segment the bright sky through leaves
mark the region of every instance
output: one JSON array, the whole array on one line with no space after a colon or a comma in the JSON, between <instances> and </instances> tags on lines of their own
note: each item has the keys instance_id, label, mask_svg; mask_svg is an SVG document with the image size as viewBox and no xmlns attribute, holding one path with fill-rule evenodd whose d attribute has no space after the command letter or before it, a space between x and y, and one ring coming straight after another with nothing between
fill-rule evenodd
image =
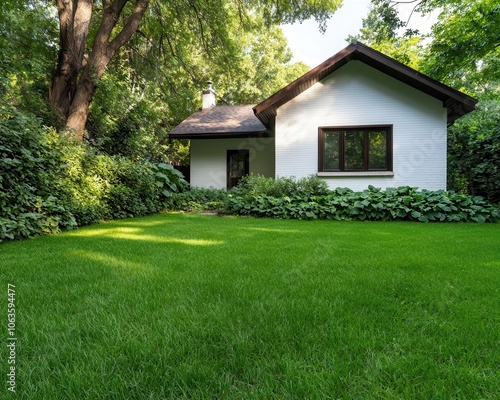
<instances>
[{"instance_id":1,"label":"bright sky through leaves","mask_svg":"<svg viewBox=\"0 0 500 400\"><path fill-rule=\"evenodd\" d=\"M324 35L319 32L317 23L313 20L308 20L301 24L286 25L282 26L283 31L288 40L289 46L294 55L293 61L302 61L312 68L329 58L342 49L347 46L346 38L350 35L358 34L359 30L362 26L362 19L366 17L370 8L370 0L344 0L344 5L334 15L328 22L326 31ZM414 29L418 29L424 33L429 32L431 26L436 20L435 15L423 17L416 13L414 13L411 18L408 27ZM407 20L411 12L414 5L410 4L400 4L398 7L402 19Z\"/></svg>"}]
</instances>

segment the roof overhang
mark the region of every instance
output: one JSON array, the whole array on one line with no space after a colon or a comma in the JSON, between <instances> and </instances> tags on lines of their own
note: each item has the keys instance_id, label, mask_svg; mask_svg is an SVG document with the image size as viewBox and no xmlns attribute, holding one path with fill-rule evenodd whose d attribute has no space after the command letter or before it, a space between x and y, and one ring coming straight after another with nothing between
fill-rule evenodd
<instances>
[{"instance_id":1,"label":"roof overhang","mask_svg":"<svg viewBox=\"0 0 500 400\"><path fill-rule=\"evenodd\" d=\"M447 108L447 121L449 126L458 118L476 109L477 100L461 92L439 82L359 42L351 44L336 54L268 98L254 107L253 110L258 119L271 130L277 113L277 109L352 60L358 60L406 84L443 102L443 106Z\"/></svg>"},{"instance_id":2,"label":"roof overhang","mask_svg":"<svg viewBox=\"0 0 500 400\"><path fill-rule=\"evenodd\" d=\"M269 137L270 133L266 130L259 132L251 131L253 132L235 132L213 133L201 132L179 133L170 133L168 138L175 139L220 139L243 138L250 138Z\"/></svg>"},{"instance_id":3,"label":"roof overhang","mask_svg":"<svg viewBox=\"0 0 500 400\"><path fill-rule=\"evenodd\" d=\"M257 137L264 137L269 136L269 131L253 113L253 105L240 105L238 106L215 106L209 109L200 109L183 121L170 132L169 137L177 139L198 139L205 138L209 139Z\"/></svg>"}]
</instances>

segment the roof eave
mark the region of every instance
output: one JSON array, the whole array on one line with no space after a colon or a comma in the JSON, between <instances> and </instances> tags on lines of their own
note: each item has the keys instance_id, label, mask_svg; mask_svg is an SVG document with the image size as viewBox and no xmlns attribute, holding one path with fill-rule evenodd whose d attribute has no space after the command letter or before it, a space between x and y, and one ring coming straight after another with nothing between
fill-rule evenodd
<instances>
[{"instance_id":1,"label":"roof eave","mask_svg":"<svg viewBox=\"0 0 500 400\"><path fill-rule=\"evenodd\" d=\"M241 132L200 132L178 133L172 132L168 135L170 139L215 139L228 138L226 139L235 138L248 138L269 137L270 133L266 130L261 131Z\"/></svg>"},{"instance_id":2,"label":"roof eave","mask_svg":"<svg viewBox=\"0 0 500 400\"><path fill-rule=\"evenodd\" d=\"M358 60L418 90L442 101L444 106L448 107L448 124L452 123L458 118L475 109L477 100L437 81L361 43L353 43L348 46L330 58L254 107L253 111L256 116L266 127L270 127L279 107L292 99L316 83L337 70L352 60ZM448 105L454 104L451 113Z\"/></svg>"},{"instance_id":3,"label":"roof eave","mask_svg":"<svg viewBox=\"0 0 500 400\"><path fill-rule=\"evenodd\" d=\"M351 44L322 63L275 93L265 100L253 107L254 114L268 129L272 120L277 114L277 108L295 97L322 79L350 61L349 57L355 50L355 45Z\"/></svg>"}]
</instances>

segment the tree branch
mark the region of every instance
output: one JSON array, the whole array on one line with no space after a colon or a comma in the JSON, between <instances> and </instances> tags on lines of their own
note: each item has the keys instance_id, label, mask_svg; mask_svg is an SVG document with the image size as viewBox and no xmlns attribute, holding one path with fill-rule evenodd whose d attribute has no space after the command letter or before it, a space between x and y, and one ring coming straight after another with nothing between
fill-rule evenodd
<instances>
[{"instance_id":1,"label":"tree branch","mask_svg":"<svg viewBox=\"0 0 500 400\"><path fill-rule=\"evenodd\" d=\"M138 28L143 15L147 9L149 4L149 0L137 0L136 4L133 11L126 24L119 34L110 42L108 48L114 53L121 47L130 40L131 36L136 32ZM120 0L121 2L126 1L124 0Z\"/></svg>"},{"instance_id":2,"label":"tree branch","mask_svg":"<svg viewBox=\"0 0 500 400\"><path fill-rule=\"evenodd\" d=\"M208 43L206 39L202 21L200 17L200 15L196 6L192 1L189 1L190 7L194 10L196 19L197 19L200 30L201 38L203 46L208 56L209 57L210 57L210 53Z\"/></svg>"}]
</instances>

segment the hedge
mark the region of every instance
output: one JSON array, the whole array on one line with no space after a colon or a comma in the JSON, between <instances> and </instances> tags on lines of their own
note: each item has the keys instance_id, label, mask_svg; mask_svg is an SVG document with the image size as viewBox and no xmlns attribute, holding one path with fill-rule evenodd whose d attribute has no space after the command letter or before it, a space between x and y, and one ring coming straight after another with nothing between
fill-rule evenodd
<instances>
[{"instance_id":1,"label":"hedge","mask_svg":"<svg viewBox=\"0 0 500 400\"><path fill-rule=\"evenodd\" d=\"M500 218L500 210L486 201L482 197L443 191L429 191L407 186L383 190L372 186L361 192L357 192L344 188L339 188L324 195L319 195L308 192L299 192L291 196L275 197L266 195L248 196L241 196L229 194L226 204L227 211L232 214L289 219L373 220L381 220L385 221L398 220L427 222L431 221L452 222L497 222Z\"/></svg>"},{"instance_id":2,"label":"hedge","mask_svg":"<svg viewBox=\"0 0 500 400\"><path fill-rule=\"evenodd\" d=\"M146 161L133 161L123 157L105 155L86 145L43 126L37 118L5 106L0 106L0 241L25 238L45 234L54 233L103 220L141 216L162 211L165 207L165 202L173 192L184 189L187 185L180 173L167 164L156 164Z\"/></svg>"}]
</instances>

